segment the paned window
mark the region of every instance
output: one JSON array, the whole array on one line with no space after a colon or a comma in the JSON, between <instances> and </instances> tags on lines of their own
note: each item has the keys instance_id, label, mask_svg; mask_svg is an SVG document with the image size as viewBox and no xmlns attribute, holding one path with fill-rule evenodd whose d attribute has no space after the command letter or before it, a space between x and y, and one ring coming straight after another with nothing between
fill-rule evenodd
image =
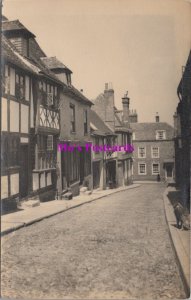
<instances>
[{"instance_id":1,"label":"paned window","mask_svg":"<svg viewBox=\"0 0 191 300\"><path fill-rule=\"evenodd\" d=\"M152 147L152 158L159 158L159 147Z\"/></svg>"},{"instance_id":2,"label":"paned window","mask_svg":"<svg viewBox=\"0 0 191 300\"><path fill-rule=\"evenodd\" d=\"M16 77L15 81L16 79L15 84L15 95L17 99L24 99L25 97L25 80L24 76L19 73L16 72L15 79Z\"/></svg>"},{"instance_id":3,"label":"paned window","mask_svg":"<svg viewBox=\"0 0 191 300\"><path fill-rule=\"evenodd\" d=\"M153 163L152 166L152 174L155 175L159 174L160 170L160 168L159 163Z\"/></svg>"},{"instance_id":4,"label":"paned window","mask_svg":"<svg viewBox=\"0 0 191 300\"><path fill-rule=\"evenodd\" d=\"M166 139L166 131L164 130L160 130L156 131L156 139L158 140L162 140Z\"/></svg>"},{"instance_id":5,"label":"paned window","mask_svg":"<svg viewBox=\"0 0 191 300\"><path fill-rule=\"evenodd\" d=\"M141 175L146 175L146 164L144 163L140 163L138 166L138 174Z\"/></svg>"},{"instance_id":6,"label":"paned window","mask_svg":"<svg viewBox=\"0 0 191 300\"><path fill-rule=\"evenodd\" d=\"M138 157L141 158L146 158L146 148L144 147L139 147L138 150Z\"/></svg>"}]
</instances>

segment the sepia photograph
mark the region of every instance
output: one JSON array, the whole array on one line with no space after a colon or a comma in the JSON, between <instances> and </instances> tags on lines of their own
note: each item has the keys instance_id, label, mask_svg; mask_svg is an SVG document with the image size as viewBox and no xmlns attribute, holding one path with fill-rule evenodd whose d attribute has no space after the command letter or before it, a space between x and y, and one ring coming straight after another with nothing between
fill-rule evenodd
<instances>
[{"instance_id":1,"label":"sepia photograph","mask_svg":"<svg viewBox=\"0 0 191 300\"><path fill-rule=\"evenodd\" d=\"M190 223L191 157L191 0L0 0L1 32L0 42L1 78L0 90L1 106L0 111L1 178L1 299L87 299L91 300L128 299L136 300L169 299L190 299Z\"/></svg>"}]
</instances>

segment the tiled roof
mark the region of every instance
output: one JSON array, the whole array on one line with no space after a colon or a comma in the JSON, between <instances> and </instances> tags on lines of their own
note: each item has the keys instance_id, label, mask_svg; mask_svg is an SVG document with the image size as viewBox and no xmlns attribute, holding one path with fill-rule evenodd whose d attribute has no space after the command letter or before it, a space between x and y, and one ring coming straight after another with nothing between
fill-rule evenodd
<instances>
[{"instance_id":1,"label":"tiled roof","mask_svg":"<svg viewBox=\"0 0 191 300\"><path fill-rule=\"evenodd\" d=\"M40 69L30 62L20 54L18 52L14 46L2 35L2 57L3 61L9 62L31 73L37 74L38 72L39 74Z\"/></svg>"},{"instance_id":2,"label":"tiled roof","mask_svg":"<svg viewBox=\"0 0 191 300\"><path fill-rule=\"evenodd\" d=\"M97 129L98 130L93 130L93 134L96 135L104 136L111 135L115 135L115 134L104 122L97 114L96 112L90 109L90 123L92 123Z\"/></svg>"},{"instance_id":3,"label":"tiled roof","mask_svg":"<svg viewBox=\"0 0 191 300\"><path fill-rule=\"evenodd\" d=\"M7 21L3 21L2 24L2 31L5 32L16 31L20 31L20 30L26 33L32 37L35 37L35 35L28 30L19 20L8 21L7 19Z\"/></svg>"},{"instance_id":4,"label":"tiled roof","mask_svg":"<svg viewBox=\"0 0 191 300\"><path fill-rule=\"evenodd\" d=\"M60 61L54 56L55 57L42 57L41 59L49 69L63 69L68 70L71 74L72 72L72 71Z\"/></svg>"},{"instance_id":5,"label":"tiled roof","mask_svg":"<svg viewBox=\"0 0 191 300\"><path fill-rule=\"evenodd\" d=\"M165 130L166 132L166 139L173 139L174 135L174 130L172 126L165 122L157 122L153 123L131 123L130 126L135 134L135 140L156 140L156 131L159 130Z\"/></svg>"}]
</instances>

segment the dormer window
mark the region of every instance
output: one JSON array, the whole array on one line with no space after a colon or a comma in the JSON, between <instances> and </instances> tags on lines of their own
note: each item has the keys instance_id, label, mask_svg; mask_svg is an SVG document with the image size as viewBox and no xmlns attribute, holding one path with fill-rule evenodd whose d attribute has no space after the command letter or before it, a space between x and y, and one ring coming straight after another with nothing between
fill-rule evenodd
<instances>
[{"instance_id":1,"label":"dormer window","mask_svg":"<svg viewBox=\"0 0 191 300\"><path fill-rule=\"evenodd\" d=\"M157 130L156 133L156 139L159 140L165 140L166 138L166 131L164 130Z\"/></svg>"}]
</instances>

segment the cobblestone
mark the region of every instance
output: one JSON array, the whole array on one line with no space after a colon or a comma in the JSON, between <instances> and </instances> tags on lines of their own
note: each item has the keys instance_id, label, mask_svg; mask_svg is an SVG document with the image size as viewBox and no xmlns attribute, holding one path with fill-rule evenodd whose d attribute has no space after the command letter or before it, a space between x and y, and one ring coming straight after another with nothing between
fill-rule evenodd
<instances>
[{"instance_id":1,"label":"cobblestone","mask_svg":"<svg viewBox=\"0 0 191 300\"><path fill-rule=\"evenodd\" d=\"M125 299L185 299L185 294L171 245L164 213L162 194L165 187L161 184L148 184L136 189L125 191L68 211L19 230L2 238L2 297L45 299Z\"/></svg>"}]
</instances>

